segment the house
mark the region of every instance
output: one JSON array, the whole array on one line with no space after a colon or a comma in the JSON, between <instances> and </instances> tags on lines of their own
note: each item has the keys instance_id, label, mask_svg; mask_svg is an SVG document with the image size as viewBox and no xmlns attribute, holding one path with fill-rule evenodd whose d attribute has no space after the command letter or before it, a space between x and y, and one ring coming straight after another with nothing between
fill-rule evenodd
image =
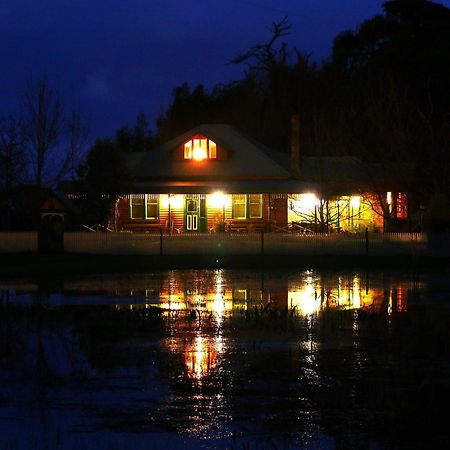
<instances>
[{"instance_id":1,"label":"house","mask_svg":"<svg viewBox=\"0 0 450 450\"><path fill-rule=\"evenodd\" d=\"M134 191L119 197L110 226L118 231L150 232L162 230L169 233L191 233L221 231L241 232L258 231L314 230L329 231L353 231L383 228L383 212L403 221L407 218L406 194L397 190L379 192L370 184L363 164L354 158L346 157L322 158L300 157L297 137L292 139L291 157L278 154L231 126L222 124L206 124L197 127L173 139L150 152L135 152L126 155L128 167L134 178Z\"/></svg>"}]
</instances>

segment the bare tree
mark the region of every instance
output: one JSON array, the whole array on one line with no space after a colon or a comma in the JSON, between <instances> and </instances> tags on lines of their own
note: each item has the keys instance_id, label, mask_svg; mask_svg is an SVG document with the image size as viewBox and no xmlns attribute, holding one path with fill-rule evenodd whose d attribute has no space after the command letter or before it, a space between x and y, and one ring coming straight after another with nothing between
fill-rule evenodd
<instances>
[{"instance_id":1,"label":"bare tree","mask_svg":"<svg viewBox=\"0 0 450 450\"><path fill-rule=\"evenodd\" d=\"M64 164L62 164L58 177L60 179L68 175L73 181L76 177L76 170L84 154L84 150L88 147L90 136L90 130L79 105L75 103L65 124L66 139L65 139L67 148L65 155Z\"/></svg>"},{"instance_id":2,"label":"bare tree","mask_svg":"<svg viewBox=\"0 0 450 450\"><path fill-rule=\"evenodd\" d=\"M34 178L36 185L40 187L49 181L46 179L51 176L51 167L55 164L57 157L55 154L58 146L63 126L63 115L62 106L59 94L56 90L51 87L47 78L43 77L36 83L30 83L27 88L24 95L22 122L22 130L26 140Z\"/></svg>"},{"instance_id":3,"label":"bare tree","mask_svg":"<svg viewBox=\"0 0 450 450\"><path fill-rule=\"evenodd\" d=\"M42 77L36 83L30 82L23 97L23 108L21 120L21 129L27 147L28 165L34 183L38 186L51 186L67 176L75 178L75 170L88 144L89 130L80 108L79 104L75 103L70 111L66 113L60 94L50 83L46 77Z\"/></svg>"},{"instance_id":4,"label":"bare tree","mask_svg":"<svg viewBox=\"0 0 450 450\"><path fill-rule=\"evenodd\" d=\"M369 79L362 97L349 108L346 134L349 144L360 163L361 171L367 181L367 187L373 194L364 200L372 204L374 212L383 217L385 229L390 230L397 218L397 207L396 202L400 192L410 192L413 184L413 174L418 163L417 150L418 135L417 122L417 110L410 102L408 95L391 76L386 76L376 80ZM390 198L386 193L391 192Z\"/></svg>"},{"instance_id":5,"label":"bare tree","mask_svg":"<svg viewBox=\"0 0 450 450\"><path fill-rule=\"evenodd\" d=\"M17 121L10 116L0 118L0 189L7 192L16 184L21 181L25 165L24 144Z\"/></svg>"},{"instance_id":6,"label":"bare tree","mask_svg":"<svg viewBox=\"0 0 450 450\"><path fill-rule=\"evenodd\" d=\"M276 51L275 46L276 42L281 38L288 35L291 28L287 16L285 16L280 22L273 22L269 30L271 34L271 39L266 43L262 44L258 44L252 47L244 53L238 56L232 60L232 63L239 64L253 60L257 63L250 65L250 70L264 70L270 72L275 65L281 63L285 63L288 56L288 52L285 43L282 43L280 49Z\"/></svg>"},{"instance_id":7,"label":"bare tree","mask_svg":"<svg viewBox=\"0 0 450 450\"><path fill-rule=\"evenodd\" d=\"M24 173L25 163L24 147L22 138L19 127L16 120L13 117L9 116L0 118L0 193L4 193L0 198L0 218L1 226L9 229L10 225L11 203L11 189L21 181Z\"/></svg>"}]
</instances>

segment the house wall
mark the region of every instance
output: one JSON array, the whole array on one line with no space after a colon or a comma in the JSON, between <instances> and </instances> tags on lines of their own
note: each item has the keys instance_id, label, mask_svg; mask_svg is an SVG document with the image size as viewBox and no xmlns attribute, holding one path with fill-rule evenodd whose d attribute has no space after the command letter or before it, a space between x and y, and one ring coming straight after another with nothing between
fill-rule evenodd
<instances>
[{"instance_id":1,"label":"house wall","mask_svg":"<svg viewBox=\"0 0 450 450\"><path fill-rule=\"evenodd\" d=\"M206 195L207 227L206 231L219 231L223 229L223 221L225 220L226 229L230 231L240 231L265 230L269 229L269 220L273 221L273 208L270 210L269 197L268 193L263 195L262 218L233 219L232 195L226 195L219 199L213 195ZM169 230L169 197L166 193L159 196L159 220L130 219L130 196L125 196L118 200L116 211L116 226L118 231L127 231L144 232L164 230ZM173 232L183 232L185 227L185 209L186 195L171 195L170 220ZM277 206L275 219L277 224L283 223L286 224L287 214L287 206L282 204L287 199L276 199ZM115 222L111 219L111 225Z\"/></svg>"},{"instance_id":2,"label":"house wall","mask_svg":"<svg viewBox=\"0 0 450 450\"><path fill-rule=\"evenodd\" d=\"M342 196L320 202L317 198L312 199L310 194L302 194L286 196L277 194L263 194L262 218L233 219L232 195L206 195L207 222L205 231L221 231L225 220L225 229L233 232L244 231L280 231L285 230L287 225L293 222L299 223L307 228L316 229L321 219L318 209L322 207L322 215L326 222L325 230L332 231L363 231L367 228L371 231L383 231L383 216L377 211L381 209L378 204L377 198L369 193L358 196ZM170 197L171 206L169 214L169 196L162 193L159 197L159 220L130 219L130 196L122 197L117 204L117 214L116 223L118 231L156 232L162 229L168 231L171 226L173 232L185 232L185 213L186 195L174 195ZM397 212L397 218L406 221L407 216L406 203L406 194L399 193L393 205Z\"/></svg>"}]
</instances>

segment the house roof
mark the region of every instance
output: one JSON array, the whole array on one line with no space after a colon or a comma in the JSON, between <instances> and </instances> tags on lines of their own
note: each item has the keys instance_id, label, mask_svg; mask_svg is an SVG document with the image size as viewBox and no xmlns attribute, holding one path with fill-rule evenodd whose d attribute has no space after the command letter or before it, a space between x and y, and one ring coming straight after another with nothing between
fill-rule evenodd
<instances>
[{"instance_id":1,"label":"house roof","mask_svg":"<svg viewBox=\"0 0 450 450\"><path fill-rule=\"evenodd\" d=\"M244 193L248 194L255 193L277 193L284 194L313 191L315 189L315 185L311 183L307 183L300 180L289 179L283 180L239 180L217 181L152 181L137 183L132 193L141 194L147 193L150 194L164 193L173 194L207 194L212 192L221 191L231 194L240 193Z\"/></svg>"},{"instance_id":2,"label":"house roof","mask_svg":"<svg viewBox=\"0 0 450 450\"><path fill-rule=\"evenodd\" d=\"M289 155L274 152L252 138L231 126L223 124L205 124L194 128L173 139L149 152L137 152L125 154L127 165L135 181L131 193L167 193L171 194L184 193L210 193L216 191L231 193L281 193L321 192L330 195L345 195L374 189L374 185L385 191L392 186L400 187L398 165L390 167L379 163L361 161L358 157L346 156L301 157L299 169L292 169ZM204 160L200 161L182 159L181 151L185 142L198 135L203 135L227 151L227 159ZM74 192L74 185L69 189L63 189L67 192ZM409 177L404 176L403 184Z\"/></svg>"},{"instance_id":3,"label":"house roof","mask_svg":"<svg viewBox=\"0 0 450 450\"><path fill-rule=\"evenodd\" d=\"M237 181L285 180L291 178L292 174L288 167L283 166L277 159L275 154L265 146L231 126L223 124L205 124L192 129L149 152L141 153L131 153L126 155L128 167L138 183L158 180L199 181L212 181L216 182ZM201 134L213 141L227 151L229 156L226 160L206 160L200 161L177 159L173 157L173 151L181 145L197 134Z\"/></svg>"}]
</instances>

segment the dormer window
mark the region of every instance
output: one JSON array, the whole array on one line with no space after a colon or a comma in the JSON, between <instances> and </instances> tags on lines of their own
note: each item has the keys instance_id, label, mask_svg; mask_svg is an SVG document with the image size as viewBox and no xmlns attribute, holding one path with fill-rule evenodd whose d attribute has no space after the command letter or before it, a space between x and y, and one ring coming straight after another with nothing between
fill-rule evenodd
<instances>
[{"instance_id":1,"label":"dormer window","mask_svg":"<svg viewBox=\"0 0 450 450\"><path fill-rule=\"evenodd\" d=\"M206 138L195 137L184 144L184 159L193 159L199 161L206 159L216 159L217 155L217 150L216 143Z\"/></svg>"}]
</instances>

